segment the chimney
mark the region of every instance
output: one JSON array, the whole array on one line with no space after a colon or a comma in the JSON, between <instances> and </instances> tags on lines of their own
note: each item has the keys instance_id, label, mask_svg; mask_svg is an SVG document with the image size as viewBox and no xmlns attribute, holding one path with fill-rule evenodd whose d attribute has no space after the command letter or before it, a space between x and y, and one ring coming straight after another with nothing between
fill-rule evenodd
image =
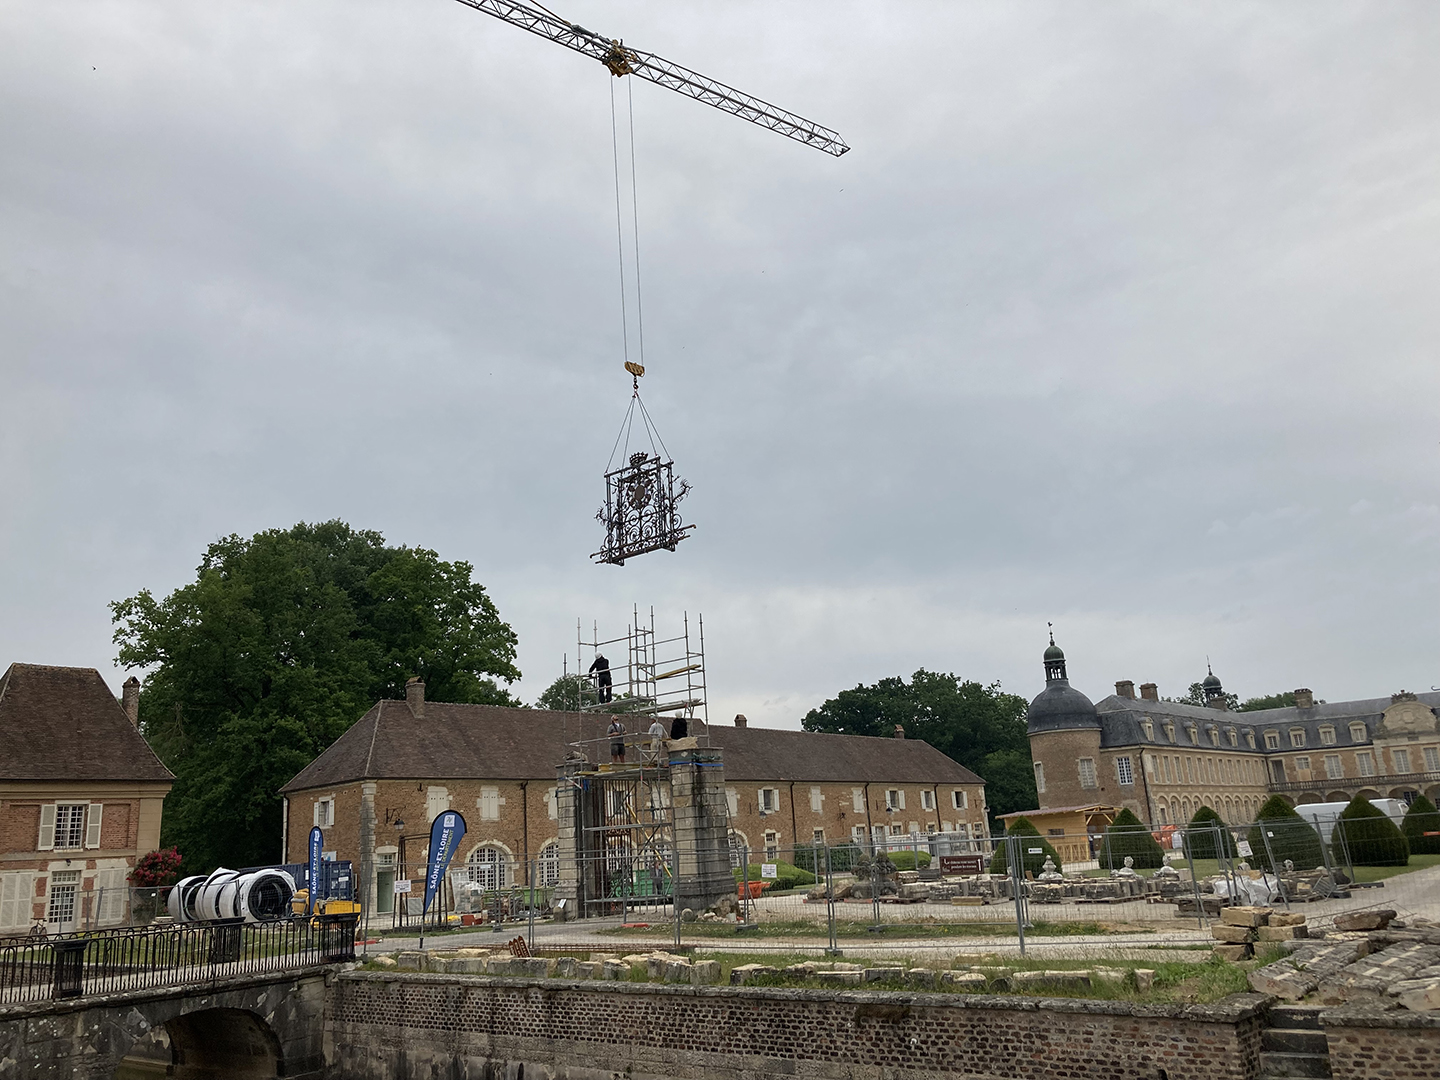
<instances>
[{"instance_id":1,"label":"chimney","mask_svg":"<svg viewBox=\"0 0 1440 1080\"><path fill-rule=\"evenodd\" d=\"M894 729L893 738L903 740L905 737L905 732L903 726L900 724L895 724Z\"/></svg>"},{"instance_id":2,"label":"chimney","mask_svg":"<svg viewBox=\"0 0 1440 1080\"><path fill-rule=\"evenodd\" d=\"M747 717L743 714L736 714L734 721L734 726L737 728L743 729L747 727Z\"/></svg>"},{"instance_id":3,"label":"chimney","mask_svg":"<svg viewBox=\"0 0 1440 1080\"><path fill-rule=\"evenodd\" d=\"M138 678L132 675L125 682L122 687L122 707L132 726L138 727L138 721L140 685Z\"/></svg>"},{"instance_id":4,"label":"chimney","mask_svg":"<svg viewBox=\"0 0 1440 1080\"><path fill-rule=\"evenodd\" d=\"M1313 693L1311 689L1305 688L1297 688L1294 692L1296 707L1300 709L1308 709L1313 708L1314 704Z\"/></svg>"},{"instance_id":5,"label":"chimney","mask_svg":"<svg viewBox=\"0 0 1440 1080\"><path fill-rule=\"evenodd\" d=\"M1145 683L1140 686L1141 699L1146 701L1159 702L1158 689L1156 683Z\"/></svg>"},{"instance_id":6,"label":"chimney","mask_svg":"<svg viewBox=\"0 0 1440 1080\"><path fill-rule=\"evenodd\" d=\"M1116 696L1131 700L1135 700L1135 684L1129 680L1122 680L1115 683Z\"/></svg>"},{"instance_id":7,"label":"chimney","mask_svg":"<svg viewBox=\"0 0 1440 1080\"><path fill-rule=\"evenodd\" d=\"M406 684L406 701L416 718L424 718L425 685L419 677L411 677Z\"/></svg>"}]
</instances>

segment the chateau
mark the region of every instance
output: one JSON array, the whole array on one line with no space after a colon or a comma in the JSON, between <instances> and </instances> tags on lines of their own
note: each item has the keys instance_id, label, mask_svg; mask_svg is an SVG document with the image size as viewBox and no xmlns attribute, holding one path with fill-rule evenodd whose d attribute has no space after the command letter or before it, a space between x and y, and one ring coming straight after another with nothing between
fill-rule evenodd
<instances>
[{"instance_id":1,"label":"chateau","mask_svg":"<svg viewBox=\"0 0 1440 1080\"><path fill-rule=\"evenodd\" d=\"M1095 703L1069 683L1065 654L1052 640L1044 654L1045 688L1028 707L1027 726L1041 812L1105 804L1128 809L1155 825L1187 822L1199 807L1207 804L1230 823L1248 822L1271 794L1279 793L1293 804L1346 801L1356 796L1413 799L1418 792L1433 800L1440 796L1440 728L1436 722L1440 693L1396 693L1386 698L1330 703L1316 702L1310 689L1297 689L1295 707L1239 712L1229 711L1221 681L1211 672L1203 682L1207 707L1161 701L1155 683L1141 684L1138 699L1133 681L1116 682L1115 693Z\"/></svg>"}]
</instances>

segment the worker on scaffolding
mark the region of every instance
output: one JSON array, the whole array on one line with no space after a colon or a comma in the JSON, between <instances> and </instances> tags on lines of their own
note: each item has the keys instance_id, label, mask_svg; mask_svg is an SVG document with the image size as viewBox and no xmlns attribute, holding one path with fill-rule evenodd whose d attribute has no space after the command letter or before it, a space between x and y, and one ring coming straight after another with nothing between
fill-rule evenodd
<instances>
[{"instance_id":1,"label":"worker on scaffolding","mask_svg":"<svg viewBox=\"0 0 1440 1080\"><path fill-rule=\"evenodd\" d=\"M625 728L618 715L612 715L607 730L607 734L610 739L610 748L612 764L624 764L626 751L624 739L625 733Z\"/></svg>"},{"instance_id":2,"label":"worker on scaffolding","mask_svg":"<svg viewBox=\"0 0 1440 1080\"><path fill-rule=\"evenodd\" d=\"M588 672L595 675L598 692L598 700L602 703L609 703L612 699L612 678L609 661L603 654L597 654Z\"/></svg>"},{"instance_id":3,"label":"worker on scaffolding","mask_svg":"<svg viewBox=\"0 0 1440 1080\"><path fill-rule=\"evenodd\" d=\"M663 725L657 715L647 732L651 739L648 754L649 763L655 765L659 763L659 756L665 741L666 733Z\"/></svg>"}]
</instances>

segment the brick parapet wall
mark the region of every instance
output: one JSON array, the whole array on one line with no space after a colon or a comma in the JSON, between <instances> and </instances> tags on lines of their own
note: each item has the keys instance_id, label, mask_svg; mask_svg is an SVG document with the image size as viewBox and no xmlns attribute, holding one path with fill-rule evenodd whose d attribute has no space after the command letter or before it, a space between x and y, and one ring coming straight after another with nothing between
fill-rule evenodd
<instances>
[{"instance_id":1,"label":"brick parapet wall","mask_svg":"<svg viewBox=\"0 0 1440 1080\"><path fill-rule=\"evenodd\" d=\"M1432 1080L1440 1075L1440 1014L1382 1009L1376 1006L1357 1005L1328 1010L1321 1017L1329 1048L1332 1076L1337 1080Z\"/></svg>"},{"instance_id":2,"label":"brick parapet wall","mask_svg":"<svg viewBox=\"0 0 1440 1080\"><path fill-rule=\"evenodd\" d=\"M1214 1006L1145 1006L1094 1000L736 988L700 988L351 972L332 986L330 1042L337 1074L360 1080L442 1074L460 1077L494 1075L497 1062L541 1067L551 1076L581 1080L606 1073L665 1077L669 1080L746 1080L797 1075L822 1080L851 1080L858 1070L882 1070L890 1080L939 1076L1119 1080L1133 1078L1180 1080L1247 1080L1256 1075L1265 997L1240 994Z\"/></svg>"}]
</instances>

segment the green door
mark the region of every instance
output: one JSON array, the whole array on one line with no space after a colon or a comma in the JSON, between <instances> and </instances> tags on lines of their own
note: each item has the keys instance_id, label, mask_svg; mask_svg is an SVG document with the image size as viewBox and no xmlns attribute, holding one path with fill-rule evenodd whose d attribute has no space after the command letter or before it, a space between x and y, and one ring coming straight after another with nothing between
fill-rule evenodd
<instances>
[{"instance_id":1,"label":"green door","mask_svg":"<svg viewBox=\"0 0 1440 1080\"><path fill-rule=\"evenodd\" d=\"M388 914L394 911L394 892L395 870L377 870L377 884L376 909L378 914Z\"/></svg>"}]
</instances>

